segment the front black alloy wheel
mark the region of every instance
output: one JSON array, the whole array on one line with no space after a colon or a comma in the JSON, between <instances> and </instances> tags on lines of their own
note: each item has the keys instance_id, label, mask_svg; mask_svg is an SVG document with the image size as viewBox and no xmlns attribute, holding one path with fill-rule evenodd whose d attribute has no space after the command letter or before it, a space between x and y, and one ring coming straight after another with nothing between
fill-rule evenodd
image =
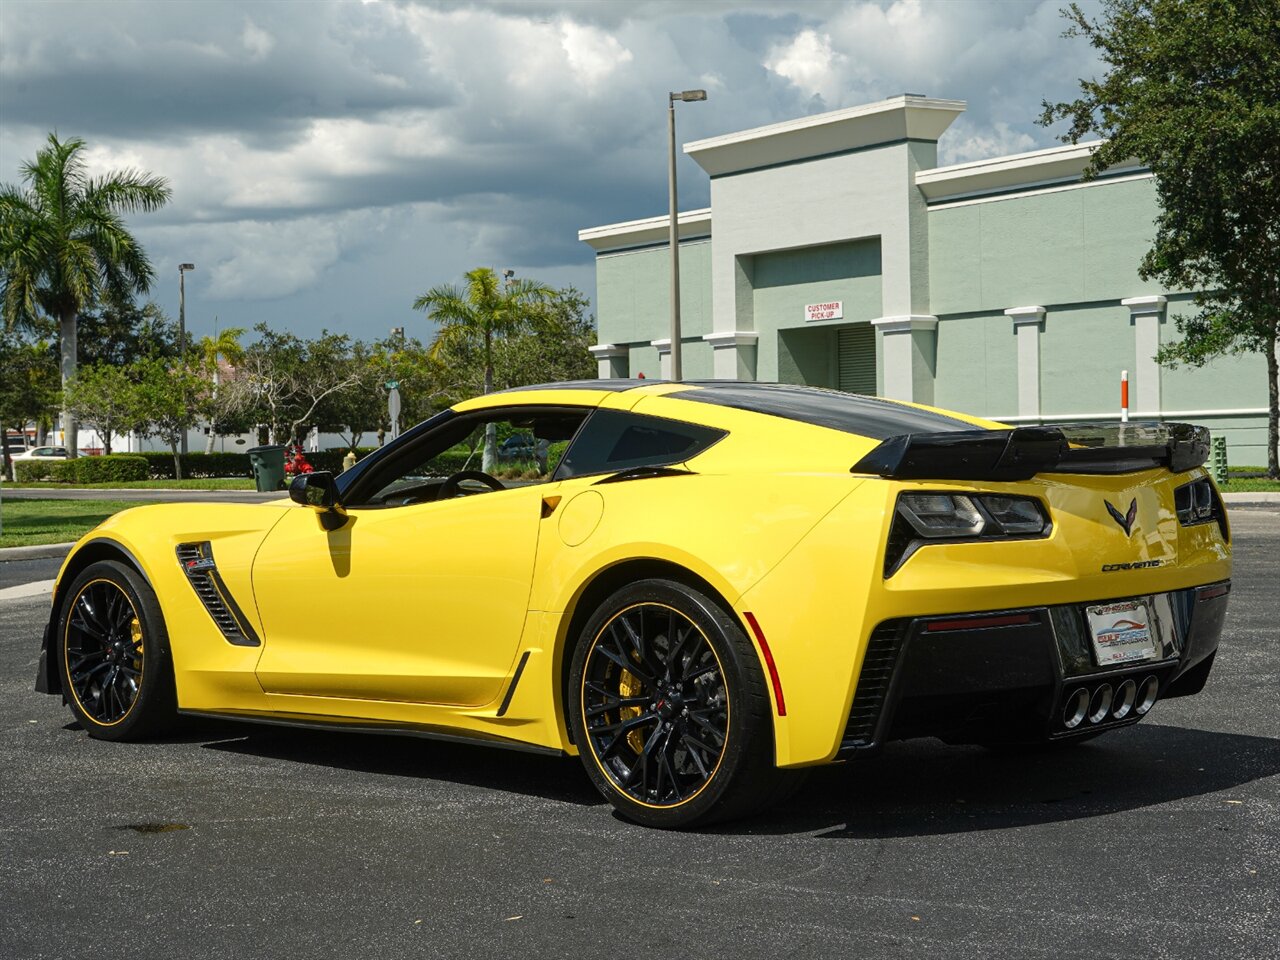
<instances>
[{"instance_id":1,"label":"front black alloy wheel","mask_svg":"<svg viewBox=\"0 0 1280 960\"><path fill-rule=\"evenodd\" d=\"M64 695L78 721L92 737L111 740L133 740L150 736L162 729L174 717L175 703L173 680L167 656L168 641L158 604L147 582L131 568L114 561L101 561L86 568L65 592L58 622L58 663Z\"/></svg>"},{"instance_id":2,"label":"front black alloy wheel","mask_svg":"<svg viewBox=\"0 0 1280 960\"><path fill-rule=\"evenodd\" d=\"M619 590L597 610L584 631L575 652L570 674L570 722L585 766L594 783L623 815L649 826L677 827L746 815L780 797L780 785L794 781L798 775L773 767L771 703L753 646L732 617L702 593L682 583L650 579Z\"/></svg>"}]
</instances>

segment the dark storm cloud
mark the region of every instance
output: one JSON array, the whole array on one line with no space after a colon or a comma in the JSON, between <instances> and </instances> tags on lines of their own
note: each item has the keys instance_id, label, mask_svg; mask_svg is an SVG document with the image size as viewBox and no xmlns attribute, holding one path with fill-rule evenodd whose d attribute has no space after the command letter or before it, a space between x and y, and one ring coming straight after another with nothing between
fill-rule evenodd
<instances>
[{"instance_id":1,"label":"dark storm cloud","mask_svg":"<svg viewBox=\"0 0 1280 960\"><path fill-rule=\"evenodd\" d=\"M458 95L452 81L434 73L412 38L346 4L197 2L29 3L7 0L0 40L0 112L6 123L72 130L87 136L162 138L213 131L233 131L260 144L285 142L314 118L364 116L407 107L444 107Z\"/></svg>"}]
</instances>

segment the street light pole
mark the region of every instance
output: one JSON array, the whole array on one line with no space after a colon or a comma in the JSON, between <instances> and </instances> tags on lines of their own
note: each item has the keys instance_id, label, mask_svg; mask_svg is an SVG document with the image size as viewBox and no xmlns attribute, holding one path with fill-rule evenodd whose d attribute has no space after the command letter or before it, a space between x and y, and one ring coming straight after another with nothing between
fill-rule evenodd
<instances>
[{"instance_id":1,"label":"street light pole","mask_svg":"<svg viewBox=\"0 0 1280 960\"><path fill-rule=\"evenodd\" d=\"M185 358L186 344L185 321L185 271L194 270L196 266L192 263L179 263L180 289L179 327L179 352L180 358ZM188 454L188 444L187 433L184 427L180 440L180 454Z\"/></svg>"},{"instance_id":2,"label":"street light pole","mask_svg":"<svg viewBox=\"0 0 1280 960\"><path fill-rule=\"evenodd\" d=\"M677 219L678 214L676 160L675 115L674 103L678 100L684 102L706 101L706 90L687 90L677 93L669 93L668 129L669 138L669 240L671 259L670 353L671 381L680 381L682 377L678 224Z\"/></svg>"}]
</instances>

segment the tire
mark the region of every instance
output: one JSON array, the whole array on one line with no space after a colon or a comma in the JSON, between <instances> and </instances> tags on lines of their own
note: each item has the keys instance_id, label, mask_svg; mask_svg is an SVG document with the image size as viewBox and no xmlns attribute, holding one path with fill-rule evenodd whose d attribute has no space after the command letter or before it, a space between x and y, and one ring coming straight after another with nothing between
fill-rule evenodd
<instances>
[{"instance_id":1,"label":"tire","mask_svg":"<svg viewBox=\"0 0 1280 960\"><path fill-rule=\"evenodd\" d=\"M113 741L135 741L153 737L172 728L176 720L176 697L166 627L154 591L134 569L116 561L102 561L91 564L72 583L66 592L58 618L55 648L64 697L77 721L94 738Z\"/></svg>"},{"instance_id":2,"label":"tire","mask_svg":"<svg viewBox=\"0 0 1280 960\"><path fill-rule=\"evenodd\" d=\"M680 582L653 579L636 582L615 592L592 615L576 644L570 668L568 714L575 742L590 779L620 814L638 823L657 828L691 827L749 815L793 792L802 774L774 767L771 700L754 646L734 619L706 595Z\"/></svg>"}]
</instances>

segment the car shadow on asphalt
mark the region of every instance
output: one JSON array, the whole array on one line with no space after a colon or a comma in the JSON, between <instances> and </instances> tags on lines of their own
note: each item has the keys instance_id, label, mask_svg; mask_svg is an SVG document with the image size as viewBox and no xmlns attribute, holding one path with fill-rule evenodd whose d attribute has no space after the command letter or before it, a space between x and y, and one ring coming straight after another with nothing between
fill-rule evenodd
<instances>
[{"instance_id":1,"label":"car shadow on asphalt","mask_svg":"<svg viewBox=\"0 0 1280 960\"><path fill-rule=\"evenodd\" d=\"M414 737L330 731L271 729L252 725L217 722L216 732L227 739L204 737L207 749L373 774L444 781L592 807L606 802L591 784L577 758L563 758L469 744L458 744Z\"/></svg>"},{"instance_id":2,"label":"car shadow on asphalt","mask_svg":"<svg viewBox=\"0 0 1280 960\"><path fill-rule=\"evenodd\" d=\"M889 744L879 756L816 770L792 801L749 821L714 828L711 832L767 835L804 833L832 839L874 839L931 836L1052 823L1110 815L1221 792L1223 802L1236 799L1230 791L1280 772L1280 740L1144 723L1077 746L1040 753L998 753L975 747L949 747L933 739Z\"/></svg>"}]
</instances>

